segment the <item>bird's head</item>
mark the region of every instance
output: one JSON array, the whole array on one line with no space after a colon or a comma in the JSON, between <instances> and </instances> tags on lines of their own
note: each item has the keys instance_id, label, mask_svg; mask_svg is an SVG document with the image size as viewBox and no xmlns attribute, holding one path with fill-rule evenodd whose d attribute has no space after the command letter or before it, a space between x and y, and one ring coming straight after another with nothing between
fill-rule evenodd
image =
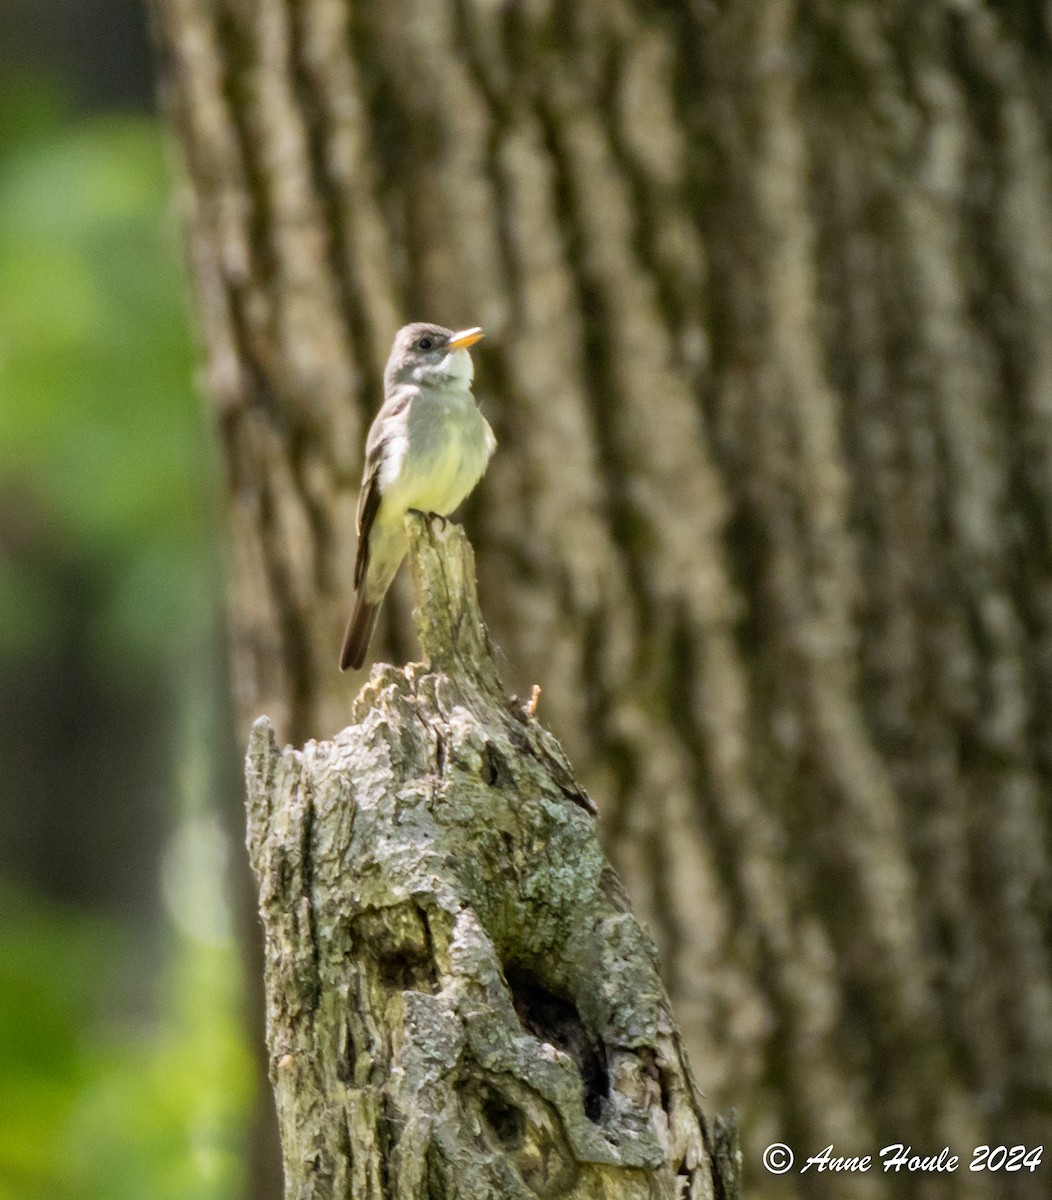
<instances>
[{"instance_id":1,"label":"bird's head","mask_svg":"<svg viewBox=\"0 0 1052 1200\"><path fill-rule=\"evenodd\" d=\"M455 331L433 324L417 322L403 327L396 336L385 371L385 386L388 391L401 384L448 386L452 384L469 385L473 377L473 364L468 349L484 335L478 327Z\"/></svg>"}]
</instances>

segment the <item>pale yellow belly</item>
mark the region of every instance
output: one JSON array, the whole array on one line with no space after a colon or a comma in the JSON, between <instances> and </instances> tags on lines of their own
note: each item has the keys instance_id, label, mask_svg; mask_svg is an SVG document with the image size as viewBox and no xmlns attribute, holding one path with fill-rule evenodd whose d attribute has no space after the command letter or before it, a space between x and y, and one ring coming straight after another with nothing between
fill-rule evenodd
<instances>
[{"instance_id":1,"label":"pale yellow belly","mask_svg":"<svg viewBox=\"0 0 1052 1200\"><path fill-rule=\"evenodd\" d=\"M451 421L443 436L429 440L423 444L410 442L388 479L382 482L383 504L390 514L414 509L446 516L459 506L478 482L485 470L490 453L492 435L480 414L474 409L469 420Z\"/></svg>"},{"instance_id":2,"label":"pale yellow belly","mask_svg":"<svg viewBox=\"0 0 1052 1200\"><path fill-rule=\"evenodd\" d=\"M404 530L404 516L410 510L449 516L459 507L480 480L495 446L494 434L468 394L458 400L451 400L437 407L411 414L406 433L390 442L379 480L382 498L370 537L370 560L365 590L370 599L382 597L408 548Z\"/></svg>"}]
</instances>

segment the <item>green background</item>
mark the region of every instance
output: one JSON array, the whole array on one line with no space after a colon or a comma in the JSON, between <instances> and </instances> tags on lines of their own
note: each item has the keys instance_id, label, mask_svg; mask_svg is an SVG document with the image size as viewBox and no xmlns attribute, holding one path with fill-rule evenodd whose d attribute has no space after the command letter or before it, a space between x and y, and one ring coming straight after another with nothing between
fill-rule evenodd
<instances>
[{"instance_id":1,"label":"green background","mask_svg":"<svg viewBox=\"0 0 1052 1200\"><path fill-rule=\"evenodd\" d=\"M80 27L51 39L47 25L64 17L55 4L5 6L2 16L11 32L0 55L0 836L0 1200L220 1198L242 1188L252 1086L244 977L231 921L232 867L238 860L236 765L221 673L216 467L207 408L196 383L173 153L151 108L148 53L138 9L94 0L79 11Z\"/></svg>"}]
</instances>

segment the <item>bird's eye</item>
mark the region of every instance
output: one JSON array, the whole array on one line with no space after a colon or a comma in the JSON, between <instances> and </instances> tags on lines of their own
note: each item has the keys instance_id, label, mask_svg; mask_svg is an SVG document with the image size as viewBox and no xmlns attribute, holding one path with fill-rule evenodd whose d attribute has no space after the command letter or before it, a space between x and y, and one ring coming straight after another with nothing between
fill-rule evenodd
<instances>
[{"instance_id":1,"label":"bird's eye","mask_svg":"<svg viewBox=\"0 0 1052 1200\"><path fill-rule=\"evenodd\" d=\"M420 338L417 344L419 349L425 351L430 350L434 344L433 339L429 336L425 336Z\"/></svg>"}]
</instances>

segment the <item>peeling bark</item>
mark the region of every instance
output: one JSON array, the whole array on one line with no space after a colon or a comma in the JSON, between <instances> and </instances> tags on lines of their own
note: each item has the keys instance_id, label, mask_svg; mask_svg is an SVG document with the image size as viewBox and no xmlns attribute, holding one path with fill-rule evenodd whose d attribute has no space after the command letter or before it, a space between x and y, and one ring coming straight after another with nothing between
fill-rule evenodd
<instances>
[{"instance_id":1,"label":"peeling bark","mask_svg":"<svg viewBox=\"0 0 1052 1200\"><path fill-rule=\"evenodd\" d=\"M254 725L247 760L249 850L259 884L266 939L267 1042L280 1118L288 1197L498 1197L737 1198L739 1164L732 1130L714 1138L701 1109L654 952L598 842L593 807L554 739L502 686L476 600L473 555L461 530L407 517L424 665L378 666L350 708L351 724L331 740L280 752L268 719Z\"/></svg>"}]
</instances>

